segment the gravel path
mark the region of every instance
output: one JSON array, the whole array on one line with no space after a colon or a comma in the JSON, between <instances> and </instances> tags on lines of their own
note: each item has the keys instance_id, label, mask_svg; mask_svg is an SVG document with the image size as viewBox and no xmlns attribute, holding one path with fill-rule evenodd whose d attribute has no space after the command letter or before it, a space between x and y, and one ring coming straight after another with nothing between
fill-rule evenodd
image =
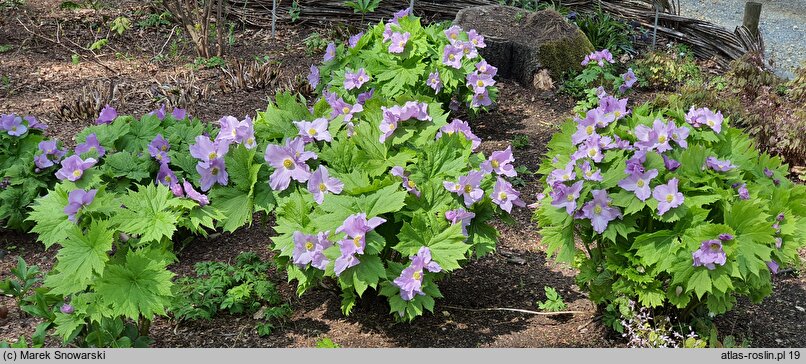
<instances>
[{"instance_id":1,"label":"gravel path","mask_svg":"<svg viewBox=\"0 0 806 364\"><path fill-rule=\"evenodd\" d=\"M806 0L753 0L762 3L760 26L765 42L767 58L774 62L775 71L780 75L789 78L794 76L793 72L800 63L806 61ZM742 24L745 0L680 0L682 16L695 18L712 22L731 30Z\"/></svg>"}]
</instances>

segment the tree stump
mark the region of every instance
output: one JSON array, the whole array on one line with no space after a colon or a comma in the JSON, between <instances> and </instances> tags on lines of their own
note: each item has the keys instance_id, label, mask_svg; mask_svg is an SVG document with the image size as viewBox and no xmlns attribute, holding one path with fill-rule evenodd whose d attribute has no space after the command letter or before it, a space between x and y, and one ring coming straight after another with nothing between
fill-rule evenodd
<instances>
[{"instance_id":1,"label":"tree stump","mask_svg":"<svg viewBox=\"0 0 806 364\"><path fill-rule=\"evenodd\" d=\"M466 30L474 29L485 38L486 48L480 49L480 53L488 62L499 69L498 73L500 77L512 79L524 86L533 84L535 75L542 69L548 69L552 76L556 79L572 69L578 71L582 69L581 63L585 56L595 49L582 31L556 11L550 10L531 12L511 6L489 5L461 9L453 22Z\"/></svg>"}]
</instances>

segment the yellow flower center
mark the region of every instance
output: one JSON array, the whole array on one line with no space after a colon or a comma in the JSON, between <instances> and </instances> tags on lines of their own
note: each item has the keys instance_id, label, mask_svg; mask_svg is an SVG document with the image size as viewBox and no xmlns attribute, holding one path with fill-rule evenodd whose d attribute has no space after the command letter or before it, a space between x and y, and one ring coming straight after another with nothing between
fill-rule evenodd
<instances>
[{"instance_id":1,"label":"yellow flower center","mask_svg":"<svg viewBox=\"0 0 806 364\"><path fill-rule=\"evenodd\" d=\"M342 111L345 115L346 114L350 112L350 108L348 107L343 107Z\"/></svg>"},{"instance_id":2,"label":"yellow flower center","mask_svg":"<svg viewBox=\"0 0 806 364\"><path fill-rule=\"evenodd\" d=\"M455 55L451 53L451 54L448 55L448 59L452 61L455 59Z\"/></svg>"},{"instance_id":3,"label":"yellow flower center","mask_svg":"<svg viewBox=\"0 0 806 364\"><path fill-rule=\"evenodd\" d=\"M639 187L643 187L645 183L644 182L643 180L639 179L636 183L637 186Z\"/></svg>"},{"instance_id":4,"label":"yellow flower center","mask_svg":"<svg viewBox=\"0 0 806 364\"><path fill-rule=\"evenodd\" d=\"M585 172L585 174L587 177L591 177L593 175L593 171L591 170L589 170Z\"/></svg>"},{"instance_id":5,"label":"yellow flower center","mask_svg":"<svg viewBox=\"0 0 806 364\"><path fill-rule=\"evenodd\" d=\"M588 154L590 157L594 157L597 153L598 152L594 149L590 149L588 150Z\"/></svg>"},{"instance_id":6,"label":"yellow flower center","mask_svg":"<svg viewBox=\"0 0 806 364\"><path fill-rule=\"evenodd\" d=\"M234 138L237 134L237 131L234 127L231 132L231 134Z\"/></svg>"},{"instance_id":7,"label":"yellow flower center","mask_svg":"<svg viewBox=\"0 0 806 364\"><path fill-rule=\"evenodd\" d=\"M412 274L412 278L416 280L417 280L421 279L422 273L421 271L416 271Z\"/></svg>"},{"instance_id":8,"label":"yellow flower center","mask_svg":"<svg viewBox=\"0 0 806 364\"><path fill-rule=\"evenodd\" d=\"M157 154L155 158L159 161L161 161L163 158L162 154Z\"/></svg>"},{"instance_id":9,"label":"yellow flower center","mask_svg":"<svg viewBox=\"0 0 806 364\"><path fill-rule=\"evenodd\" d=\"M478 45L478 41L477 39L473 39L472 41L471 39L471 43L475 44L473 45Z\"/></svg>"},{"instance_id":10,"label":"yellow flower center","mask_svg":"<svg viewBox=\"0 0 806 364\"><path fill-rule=\"evenodd\" d=\"M305 243L305 249L309 251L313 249L314 244L311 242L309 241Z\"/></svg>"},{"instance_id":11,"label":"yellow flower center","mask_svg":"<svg viewBox=\"0 0 806 364\"><path fill-rule=\"evenodd\" d=\"M458 35L455 33L453 34L451 34L450 37L452 39L457 39Z\"/></svg>"},{"instance_id":12,"label":"yellow flower center","mask_svg":"<svg viewBox=\"0 0 806 364\"><path fill-rule=\"evenodd\" d=\"M482 80L478 80L477 82L477 86L479 87L483 87L484 86L484 82Z\"/></svg>"},{"instance_id":13,"label":"yellow flower center","mask_svg":"<svg viewBox=\"0 0 806 364\"><path fill-rule=\"evenodd\" d=\"M317 135L317 130L313 128L311 128L308 130L308 134L311 136L313 136Z\"/></svg>"},{"instance_id":14,"label":"yellow flower center","mask_svg":"<svg viewBox=\"0 0 806 364\"><path fill-rule=\"evenodd\" d=\"M674 196L671 194L667 194L666 198L666 202L670 203L674 200Z\"/></svg>"},{"instance_id":15,"label":"yellow flower center","mask_svg":"<svg viewBox=\"0 0 806 364\"><path fill-rule=\"evenodd\" d=\"M707 119L706 123L710 126L714 126L715 125L715 121L711 119Z\"/></svg>"},{"instance_id":16,"label":"yellow flower center","mask_svg":"<svg viewBox=\"0 0 806 364\"><path fill-rule=\"evenodd\" d=\"M600 214L602 211L602 207L599 205L595 205L594 209L594 213L596 214Z\"/></svg>"},{"instance_id":17,"label":"yellow flower center","mask_svg":"<svg viewBox=\"0 0 806 364\"><path fill-rule=\"evenodd\" d=\"M247 139L246 143L249 144L253 144L254 142L254 138L251 138L251 137Z\"/></svg>"},{"instance_id":18,"label":"yellow flower center","mask_svg":"<svg viewBox=\"0 0 806 364\"><path fill-rule=\"evenodd\" d=\"M219 169L215 167L211 169L211 175L216 176L218 174L219 170Z\"/></svg>"},{"instance_id":19,"label":"yellow flower center","mask_svg":"<svg viewBox=\"0 0 806 364\"><path fill-rule=\"evenodd\" d=\"M77 178L81 176L82 175L82 171L79 169L77 169L73 171L73 176Z\"/></svg>"},{"instance_id":20,"label":"yellow flower center","mask_svg":"<svg viewBox=\"0 0 806 364\"><path fill-rule=\"evenodd\" d=\"M574 201L574 196L570 194L568 196L567 194L566 200L570 202L570 201Z\"/></svg>"},{"instance_id":21,"label":"yellow flower center","mask_svg":"<svg viewBox=\"0 0 806 364\"><path fill-rule=\"evenodd\" d=\"M294 164L293 160L289 159L285 159L283 162L283 166L287 169L293 169L294 165Z\"/></svg>"},{"instance_id":22,"label":"yellow flower center","mask_svg":"<svg viewBox=\"0 0 806 364\"><path fill-rule=\"evenodd\" d=\"M486 66L482 66L478 69L483 73L486 73L487 69L487 67Z\"/></svg>"},{"instance_id":23,"label":"yellow flower center","mask_svg":"<svg viewBox=\"0 0 806 364\"><path fill-rule=\"evenodd\" d=\"M406 43L406 42L407 41L403 40L399 42L399 47L401 47L401 48L405 47Z\"/></svg>"},{"instance_id":24,"label":"yellow flower center","mask_svg":"<svg viewBox=\"0 0 806 364\"><path fill-rule=\"evenodd\" d=\"M161 151L166 151L168 148L168 146L166 145L162 145L160 148Z\"/></svg>"},{"instance_id":25,"label":"yellow flower center","mask_svg":"<svg viewBox=\"0 0 806 364\"><path fill-rule=\"evenodd\" d=\"M470 49L468 48L464 48L463 51L466 55L467 54L470 52Z\"/></svg>"},{"instance_id":26,"label":"yellow flower center","mask_svg":"<svg viewBox=\"0 0 806 364\"><path fill-rule=\"evenodd\" d=\"M391 123L390 125L389 123L389 130L395 130L397 125L395 123Z\"/></svg>"},{"instance_id":27,"label":"yellow flower center","mask_svg":"<svg viewBox=\"0 0 806 364\"><path fill-rule=\"evenodd\" d=\"M407 184L409 188L415 188L416 186L415 182L411 180L408 180Z\"/></svg>"},{"instance_id":28,"label":"yellow flower center","mask_svg":"<svg viewBox=\"0 0 806 364\"><path fill-rule=\"evenodd\" d=\"M594 128L591 124L591 126L587 126L585 130L588 135L592 134L594 132Z\"/></svg>"},{"instance_id":29,"label":"yellow flower center","mask_svg":"<svg viewBox=\"0 0 806 364\"><path fill-rule=\"evenodd\" d=\"M473 187L471 185L467 184L464 187L465 194L466 193L470 193L472 191Z\"/></svg>"},{"instance_id":30,"label":"yellow flower center","mask_svg":"<svg viewBox=\"0 0 806 364\"><path fill-rule=\"evenodd\" d=\"M324 183L320 183L319 186L319 190L325 192L327 188L325 184Z\"/></svg>"},{"instance_id":31,"label":"yellow flower center","mask_svg":"<svg viewBox=\"0 0 806 364\"><path fill-rule=\"evenodd\" d=\"M667 139L668 138L664 135L660 135L659 137L658 135L658 142L661 143L665 143Z\"/></svg>"},{"instance_id":32,"label":"yellow flower center","mask_svg":"<svg viewBox=\"0 0 806 364\"><path fill-rule=\"evenodd\" d=\"M217 153L215 152L210 152L208 155L208 160L212 160L216 158L217 157Z\"/></svg>"},{"instance_id":33,"label":"yellow flower center","mask_svg":"<svg viewBox=\"0 0 806 364\"><path fill-rule=\"evenodd\" d=\"M506 200L507 198L507 193L502 191L503 192L499 192L499 200Z\"/></svg>"},{"instance_id":34,"label":"yellow flower center","mask_svg":"<svg viewBox=\"0 0 806 364\"><path fill-rule=\"evenodd\" d=\"M365 80L363 76L359 76L358 79L358 81L362 83L366 81Z\"/></svg>"},{"instance_id":35,"label":"yellow flower center","mask_svg":"<svg viewBox=\"0 0 806 364\"><path fill-rule=\"evenodd\" d=\"M169 185L171 181L172 183L172 177L171 179L170 175L166 175L168 176L164 176L166 177L164 178L167 183L168 181Z\"/></svg>"},{"instance_id":36,"label":"yellow flower center","mask_svg":"<svg viewBox=\"0 0 806 364\"><path fill-rule=\"evenodd\" d=\"M567 174L563 175L563 180L570 180L571 178L570 174Z\"/></svg>"},{"instance_id":37,"label":"yellow flower center","mask_svg":"<svg viewBox=\"0 0 806 364\"><path fill-rule=\"evenodd\" d=\"M614 111L614 114L617 118L621 116L621 112L619 111Z\"/></svg>"},{"instance_id":38,"label":"yellow flower center","mask_svg":"<svg viewBox=\"0 0 806 364\"><path fill-rule=\"evenodd\" d=\"M361 241L363 237L364 236L358 235L353 240L354 245L358 248L362 247L361 246Z\"/></svg>"},{"instance_id":39,"label":"yellow flower center","mask_svg":"<svg viewBox=\"0 0 806 364\"><path fill-rule=\"evenodd\" d=\"M494 168L498 168L500 165L499 161L497 160L492 160L491 162L491 166Z\"/></svg>"},{"instance_id":40,"label":"yellow flower center","mask_svg":"<svg viewBox=\"0 0 806 364\"><path fill-rule=\"evenodd\" d=\"M715 252L719 250L720 248L721 247L717 244L711 244L710 246L710 250Z\"/></svg>"}]
</instances>

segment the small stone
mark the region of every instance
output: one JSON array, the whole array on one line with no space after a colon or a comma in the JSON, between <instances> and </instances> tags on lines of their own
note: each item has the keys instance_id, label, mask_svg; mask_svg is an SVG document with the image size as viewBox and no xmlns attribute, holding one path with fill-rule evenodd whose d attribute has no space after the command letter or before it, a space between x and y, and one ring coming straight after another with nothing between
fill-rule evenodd
<instances>
[{"instance_id":1,"label":"small stone","mask_svg":"<svg viewBox=\"0 0 806 364\"><path fill-rule=\"evenodd\" d=\"M447 328L446 327L442 327L441 330L443 331L447 331Z\"/></svg>"},{"instance_id":2,"label":"small stone","mask_svg":"<svg viewBox=\"0 0 806 364\"><path fill-rule=\"evenodd\" d=\"M446 317L449 317L450 316L450 312L446 311L442 311L442 315Z\"/></svg>"},{"instance_id":3,"label":"small stone","mask_svg":"<svg viewBox=\"0 0 806 364\"><path fill-rule=\"evenodd\" d=\"M801 312L806 312L806 309L800 306L795 306L796 309Z\"/></svg>"},{"instance_id":4,"label":"small stone","mask_svg":"<svg viewBox=\"0 0 806 364\"><path fill-rule=\"evenodd\" d=\"M775 339L775 342L778 344L782 344L783 342L783 340L781 339Z\"/></svg>"}]
</instances>

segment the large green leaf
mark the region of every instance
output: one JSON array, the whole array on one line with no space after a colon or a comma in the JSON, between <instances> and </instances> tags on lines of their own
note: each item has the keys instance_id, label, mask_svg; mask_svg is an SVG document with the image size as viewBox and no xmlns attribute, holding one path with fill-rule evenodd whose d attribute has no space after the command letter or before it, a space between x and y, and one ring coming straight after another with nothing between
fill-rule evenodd
<instances>
[{"instance_id":1,"label":"large green leaf","mask_svg":"<svg viewBox=\"0 0 806 364\"><path fill-rule=\"evenodd\" d=\"M111 219L117 225L121 231L134 235L140 235L140 243L158 242L164 238L171 239L176 228L180 213L170 208L169 200L174 198L170 190L161 184L155 185L137 186L138 192L130 191L127 195L121 196L120 203L125 207Z\"/></svg>"},{"instance_id":2,"label":"large green leaf","mask_svg":"<svg viewBox=\"0 0 806 364\"><path fill-rule=\"evenodd\" d=\"M90 283L103 272L105 265L109 258L107 252L112 249L113 239L113 232L109 227L108 220L92 221L86 233L82 229L74 225L66 230L66 239L61 243L63 247L59 251L56 257L58 261L55 267L56 273L48 276L45 281L45 285L51 288L51 293L65 296L85 290Z\"/></svg>"},{"instance_id":3,"label":"large green leaf","mask_svg":"<svg viewBox=\"0 0 806 364\"><path fill-rule=\"evenodd\" d=\"M168 262L154 259L152 255L145 251L130 251L126 257L125 264L109 264L106 268L101 279L96 286L96 290L104 303L111 306L114 314L124 316L137 321L141 316L150 320L156 315L163 315L170 304L172 295L171 290L172 284L171 279L175 275L166 269Z\"/></svg>"}]
</instances>

